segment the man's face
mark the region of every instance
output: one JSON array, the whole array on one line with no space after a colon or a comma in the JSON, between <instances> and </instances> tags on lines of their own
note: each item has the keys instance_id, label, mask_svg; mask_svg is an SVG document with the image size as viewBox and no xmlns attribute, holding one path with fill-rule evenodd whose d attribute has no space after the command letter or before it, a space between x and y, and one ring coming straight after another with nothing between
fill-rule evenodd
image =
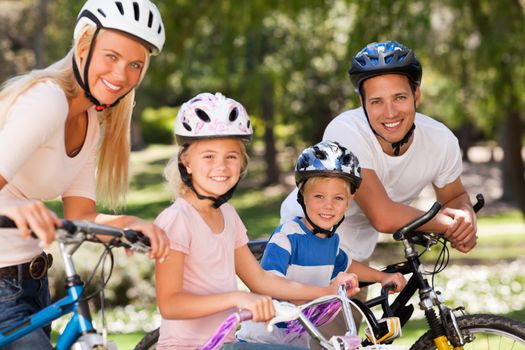
<instances>
[{"instance_id":1,"label":"man's face","mask_svg":"<svg viewBox=\"0 0 525 350\"><path fill-rule=\"evenodd\" d=\"M406 76L398 74L387 74L370 78L364 81L363 85L364 93L364 97L361 101L366 108L370 124L379 136L378 139L384 151L388 154L393 153L391 144L400 141L410 129L414 121L416 108L419 104L420 96L419 86L413 94L408 78Z\"/></svg>"}]
</instances>

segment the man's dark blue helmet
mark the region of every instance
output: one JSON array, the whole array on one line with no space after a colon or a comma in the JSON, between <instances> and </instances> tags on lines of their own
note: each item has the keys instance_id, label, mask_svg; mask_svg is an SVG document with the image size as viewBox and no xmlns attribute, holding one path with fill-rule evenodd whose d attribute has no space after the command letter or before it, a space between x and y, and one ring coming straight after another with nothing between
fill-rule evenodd
<instances>
[{"instance_id":1,"label":"man's dark blue helmet","mask_svg":"<svg viewBox=\"0 0 525 350\"><path fill-rule=\"evenodd\" d=\"M408 77L412 84L419 86L421 82L422 74L422 66L412 50L405 46L395 41L388 41L384 42L377 42L369 44L355 55L352 60L352 65L349 71L350 78L355 87L356 92L360 94L361 88L364 81L369 78L380 75L389 74L402 74Z\"/></svg>"}]
</instances>

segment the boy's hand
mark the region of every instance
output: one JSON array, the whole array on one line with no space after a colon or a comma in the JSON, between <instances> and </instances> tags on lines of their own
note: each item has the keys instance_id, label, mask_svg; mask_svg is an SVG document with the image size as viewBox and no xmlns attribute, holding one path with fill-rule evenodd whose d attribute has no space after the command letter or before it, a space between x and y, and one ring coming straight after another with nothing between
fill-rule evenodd
<instances>
[{"instance_id":1,"label":"boy's hand","mask_svg":"<svg viewBox=\"0 0 525 350\"><path fill-rule=\"evenodd\" d=\"M340 284L345 284L347 291L347 296L350 297L356 294L360 291L359 287L359 283L357 275L353 273L340 272L335 279L331 282L329 287L331 290L331 294L337 294L337 290Z\"/></svg>"},{"instance_id":2,"label":"boy's hand","mask_svg":"<svg viewBox=\"0 0 525 350\"><path fill-rule=\"evenodd\" d=\"M380 282L382 286L384 286L388 284L391 284L395 286L395 290L390 290L389 293L391 294L399 292L404 288L406 284L406 280L404 276L400 273L384 273L382 278Z\"/></svg>"}]
</instances>

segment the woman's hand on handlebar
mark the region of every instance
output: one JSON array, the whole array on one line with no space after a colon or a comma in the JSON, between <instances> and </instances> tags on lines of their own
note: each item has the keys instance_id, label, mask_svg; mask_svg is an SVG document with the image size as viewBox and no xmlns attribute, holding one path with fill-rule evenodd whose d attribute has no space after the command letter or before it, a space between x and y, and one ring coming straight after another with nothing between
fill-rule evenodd
<instances>
[{"instance_id":1,"label":"woman's hand on handlebar","mask_svg":"<svg viewBox=\"0 0 525 350\"><path fill-rule=\"evenodd\" d=\"M273 318L276 313L273 302L271 297L259 295L254 293L244 292L240 291L236 297L236 306L240 309L245 309L250 311L252 315L252 320L255 322L264 322L269 320Z\"/></svg>"},{"instance_id":2,"label":"woman's hand on handlebar","mask_svg":"<svg viewBox=\"0 0 525 350\"><path fill-rule=\"evenodd\" d=\"M151 243L151 247L150 258L157 259L162 262L166 259L169 253L169 242L168 238L165 233L162 229L155 225L138 218L136 218L128 224L127 228L137 231L142 232L145 236L149 238Z\"/></svg>"},{"instance_id":3,"label":"woman's hand on handlebar","mask_svg":"<svg viewBox=\"0 0 525 350\"><path fill-rule=\"evenodd\" d=\"M44 247L48 247L54 241L55 233L55 228L62 224L56 214L45 206L41 201L35 200L22 200L14 199L8 203L5 203L0 212L0 214L7 216L14 221L20 233L25 239L32 239L32 233L39 239L40 239Z\"/></svg>"},{"instance_id":4,"label":"woman's hand on handlebar","mask_svg":"<svg viewBox=\"0 0 525 350\"><path fill-rule=\"evenodd\" d=\"M335 279L331 282L329 287L331 290L330 294L338 295L338 289L340 285L346 285L347 296L350 297L356 294L360 291L358 278L356 274L352 273L340 272Z\"/></svg>"}]
</instances>

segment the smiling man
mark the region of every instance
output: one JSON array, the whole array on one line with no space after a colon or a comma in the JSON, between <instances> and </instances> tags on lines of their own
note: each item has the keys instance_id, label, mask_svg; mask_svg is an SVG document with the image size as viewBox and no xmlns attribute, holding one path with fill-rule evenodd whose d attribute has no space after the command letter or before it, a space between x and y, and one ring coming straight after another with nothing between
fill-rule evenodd
<instances>
[{"instance_id":1,"label":"smiling man","mask_svg":"<svg viewBox=\"0 0 525 350\"><path fill-rule=\"evenodd\" d=\"M444 232L455 248L462 252L469 252L476 244L476 218L468 195L461 182L462 158L457 139L445 125L427 116L416 112L421 100L420 88L422 73L422 67L412 50L397 42L388 41L369 44L354 56L349 74L361 101L361 107L344 112L332 120L325 130L323 140L336 142L353 151L360 161L362 169L362 181L360 189L346 212L345 219L338 229L341 240L341 246L354 260L366 262L374 250L380 232L391 233L424 213L410 205L428 184L432 184L436 198L444 207L438 215L422 227L423 231ZM296 189L284 201L281 208L281 222L302 213L301 206L296 202Z\"/></svg>"}]
</instances>

